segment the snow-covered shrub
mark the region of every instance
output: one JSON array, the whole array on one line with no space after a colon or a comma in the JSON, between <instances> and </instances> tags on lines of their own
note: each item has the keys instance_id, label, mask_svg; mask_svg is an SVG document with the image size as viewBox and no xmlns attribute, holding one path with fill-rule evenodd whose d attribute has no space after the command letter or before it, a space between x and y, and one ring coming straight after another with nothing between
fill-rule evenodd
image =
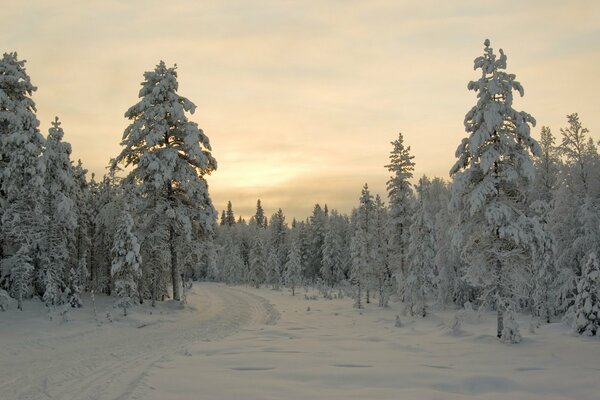
<instances>
[{"instance_id":1,"label":"snow-covered shrub","mask_svg":"<svg viewBox=\"0 0 600 400\"><path fill-rule=\"evenodd\" d=\"M586 263L585 263L583 272L577 286L577 293L575 305L575 329L580 335L592 336L600 334L600 264L597 256L595 252L591 252Z\"/></svg>"},{"instance_id":2,"label":"snow-covered shrub","mask_svg":"<svg viewBox=\"0 0 600 400\"><path fill-rule=\"evenodd\" d=\"M501 339L502 342L507 343L515 344L521 342L522 337L521 336L518 325L515 319L514 314L511 308L508 308L504 315L504 321Z\"/></svg>"},{"instance_id":3,"label":"snow-covered shrub","mask_svg":"<svg viewBox=\"0 0 600 400\"><path fill-rule=\"evenodd\" d=\"M397 327L401 327L402 325L400 318L400 316L398 315L396 315L395 324L394 326Z\"/></svg>"},{"instance_id":4,"label":"snow-covered shrub","mask_svg":"<svg viewBox=\"0 0 600 400\"><path fill-rule=\"evenodd\" d=\"M6 291L2 289L0 289L0 311L6 311L11 301L12 301L10 297Z\"/></svg>"}]
</instances>

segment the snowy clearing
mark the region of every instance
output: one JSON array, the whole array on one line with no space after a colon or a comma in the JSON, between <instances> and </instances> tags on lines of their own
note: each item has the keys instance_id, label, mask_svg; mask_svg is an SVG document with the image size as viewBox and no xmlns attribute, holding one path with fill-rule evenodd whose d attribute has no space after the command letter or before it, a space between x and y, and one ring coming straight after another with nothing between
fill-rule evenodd
<instances>
[{"instance_id":1,"label":"snowy clearing","mask_svg":"<svg viewBox=\"0 0 600 400\"><path fill-rule=\"evenodd\" d=\"M544 325L533 334L528 331L528 317L520 316L523 343L515 345L502 344L494 336L494 314L469 314L459 334L450 334L446 328L455 311L434 311L428 318L412 320L401 315L402 327L395 327L395 318L402 306L394 302L389 309L380 309L371 304L361 311L352 308L352 298L306 300L302 289L294 298L287 292L203 283L196 285L188 298L189 304L183 310L171 302L161 303L151 315L149 306L137 306L128 318L119 317L106 296L97 299L101 323L95 322L87 296L85 308L73 311L73 322L64 323L57 317L48 321L41 303L26 302L23 314L13 309L0 315L0 390L4 399L265 399L399 399L597 399L600 391L599 375L600 343L598 339L575 336L561 323ZM114 315L112 324L104 317L107 309Z\"/></svg>"}]
</instances>

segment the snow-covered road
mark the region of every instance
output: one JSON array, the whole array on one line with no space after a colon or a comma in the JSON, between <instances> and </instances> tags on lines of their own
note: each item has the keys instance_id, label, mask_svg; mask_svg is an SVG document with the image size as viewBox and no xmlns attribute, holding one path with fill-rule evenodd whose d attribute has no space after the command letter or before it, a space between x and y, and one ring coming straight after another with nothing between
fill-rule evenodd
<instances>
[{"instance_id":1,"label":"snow-covered road","mask_svg":"<svg viewBox=\"0 0 600 400\"><path fill-rule=\"evenodd\" d=\"M98 320L94 316L89 297L85 298L85 307L74 311L72 322L61 322L59 316L49 321L40 302L27 301L23 313L12 309L0 315L0 400L92 399L97 400L282 399L427 399L454 400L471 399L502 400L597 400L600 392L599 373L600 346L597 338L582 338L561 323L544 324L534 332L527 331L528 315L518 315L524 342L516 345L504 345L495 338L495 315L490 312L466 314L462 328L455 332L447 331L456 310L433 309L425 319L402 316L402 304L394 302L386 310L369 303L364 310L353 309L350 297L327 299L314 290L301 290L293 297L287 290L255 289L199 282L188 296L188 305L183 308L175 302L161 302L154 309L146 304L139 306L127 317L117 316L109 297L97 297ZM395 315L401 315L402 325L395 327ZM105 312L112 313L110 322Z\"/></svg>"},{"instance_id":2,"label":"snow-covered road","mask_svg":"<svg viewBox=\"0 0 600 400\"><path fill-rule=\"evenodd\" d=\"M28 303L24 313L12 312L0 316L0 398L5 400L20 399L42 400L47 399L127 399L139 381L154 364L176 353L185 354L188 346L194 342L220 339L237 331L242 327L256 323L267 324L275 322L280 315L264 298L221 285L199 285L188 296L189 303L185 309L173 312L178 306L174 303L166 303L153 310L149 307L141 307L130 317L125 318L112 316L114 322L108 322L105 309L115 314L106 298L97 298L102 323L96 323L90 308L89 299L85 309L74 311L73 321L68 323L58 322L56 316L52 322L40 311L41 304Z\"/></svg>"}]
</instances>

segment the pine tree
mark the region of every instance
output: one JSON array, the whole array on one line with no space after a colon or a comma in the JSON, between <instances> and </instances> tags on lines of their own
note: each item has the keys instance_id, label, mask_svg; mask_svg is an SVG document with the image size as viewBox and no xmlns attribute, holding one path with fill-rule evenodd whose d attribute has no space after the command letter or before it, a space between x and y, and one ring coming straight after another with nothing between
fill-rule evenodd
<instances>
[{"instance_id":1,"label":"pine tree","mask_svg":"<svg viewBox=\"0 0 600 400\"><path fill-rule=\"evenodd\" d=\"M156 218L166 217L170 258L171 279L174 300L181 300L180 289L180 274L177 256L177 242L182 236L187 240L191 240L193 222L199 225L199 230L206 235L211 235L216 214L209 196L205 175L216 169L217 164L211 153L211 147L208 138L197 124L188 120L186 113L194 113L196 107L190 100L177 94L178 87L176 67L168 68L162 60L154 70L144 74L145 79L139 94L141 101L129 109L124 116L133 121L124 131L122 144L124 148L114 161L113 168L119 163L133 167L125 182L134 185L142 197L153 203L146 206L146 210L164 210L164 214L155 215Z\"/></svg>"},{"instance_id":2,"label":"pine tree","mask_svg":"<svg viewBox=\"0 0 600 400\"><path fill-rule=\"evenodd\" d=\"M506 73L506 56L501 49L498 59L486 39L484 55L475 59L474 67L481 70L481 78L468 84L468 89L477 91L478 103L465 115L465 128L469 136L463 139L456 152L457 161L450 172L454 179L452 190L453 209L459 213L463 229L463 254L471 281L486 290L494 300L497 313L497 335L501 338L503 330L503 312L508 297L510 269L521 264L513 260L526 253L528 244L523 241L522 226L528 181L533 178L533 168L529 152L538 155L540 151L539 145L530 135L530 126L535 124L533 117L524 112L518 112L512 108L513 89L523 96L523 88L515 79L515 75Z\"/></svg>"},{"instance_id":3,"label":"pine tree","mask_svg":"<svg viewBox=\"0 0 600 400\"><path fill-rule=\"evenodd\" d=\"M33 291L33 279L41 267L39 249L43 233L41 229L45 224L41 200L44 194L44 167L41 157L44 140L38 129L39 123L35 115L36 109L31 97L36 88L25 71L25 61L18 60L16 53L5 53L0 61L0 243L0 256L3 260L3 270L0 276L0 286L6 287L10 293L18 297L20 309L23 296L29 296Z\"/></svg>"},{"instance_id":4,"label":"pine tree","mask_svg":"<svg viewBox=\"0 0 600 400\"><path fill-rule=\"evenodd\" d=\"M406 255L409 238L409 229L411 217L412 187L410 180L412 178L415 164L413 160L415 158L410 153L410 146L405 146L402 133L399 133L398 139L392 142L393 148L390 154L390 163L385 166L392 174L387 184L389 215L390 247L390 265L396 277L400 288L406 270Z\"/></svg>"},{"instance_id":5,"label":"pine tree","mask_svg":"<svg viewBox=\"0 0 600 400\"><path fill-rule=\"evenodd\" d=\"M113 257L111 268L111 274L115 283L115 293L118 298L115 303L115 306L123 309L124 316L127 316L127 309L133 305L138 297L137 281L141 276L141 265L140 247L139 242L133 232L133 219L127 210L122 213L120 223L114 241L112 252Z\"/></svg>"}]
</instances>

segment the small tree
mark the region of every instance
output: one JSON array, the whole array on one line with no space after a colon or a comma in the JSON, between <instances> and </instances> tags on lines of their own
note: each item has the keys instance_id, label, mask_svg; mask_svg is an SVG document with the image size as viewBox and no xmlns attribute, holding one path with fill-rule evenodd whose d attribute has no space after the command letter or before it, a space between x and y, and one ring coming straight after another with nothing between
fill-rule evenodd
<instances>
[{"instance_id":1,"label":"small tree","mask_svg":"<svg viewBox=\"0 0 600 400\"><path fill-rule=\"evenodd\" d=\"M578 334L589 336L600 335L600 262L596 253L592 251L588 256L583 270L577 286L577 292L575 304L575 328Z\"/></svg>"},{"instance_id":2,"label":"small tree","mask_svg":"<svg viewBox=\"0 0 600 400\"><path fill-rule=\"evenodd\" d=\"M118 297L114 305L122 309L125 316L127 315L127 311L135 302L138 298L137 281L141 276L140 263L141 265L140 247L137 238L132 231L133 229L133 220L128 211L124 211L115 237L112 252L113 256L111 270L111 274L115 283L115 294Z\"/></svg>"},{"instance_id":3,"label":"small tree","mask_svg":"<svg viewBox=\"0 0 600 400\"><path fill-rule=\"evenodd\" d=\"M285 266L285 276L286 284L292 291L292 295L295 295L295 289L301 284L302 280L303 273L300 244L298 236L294 235L291 242L290 252L288 260Z\"/></svg>"}]
</instances>

